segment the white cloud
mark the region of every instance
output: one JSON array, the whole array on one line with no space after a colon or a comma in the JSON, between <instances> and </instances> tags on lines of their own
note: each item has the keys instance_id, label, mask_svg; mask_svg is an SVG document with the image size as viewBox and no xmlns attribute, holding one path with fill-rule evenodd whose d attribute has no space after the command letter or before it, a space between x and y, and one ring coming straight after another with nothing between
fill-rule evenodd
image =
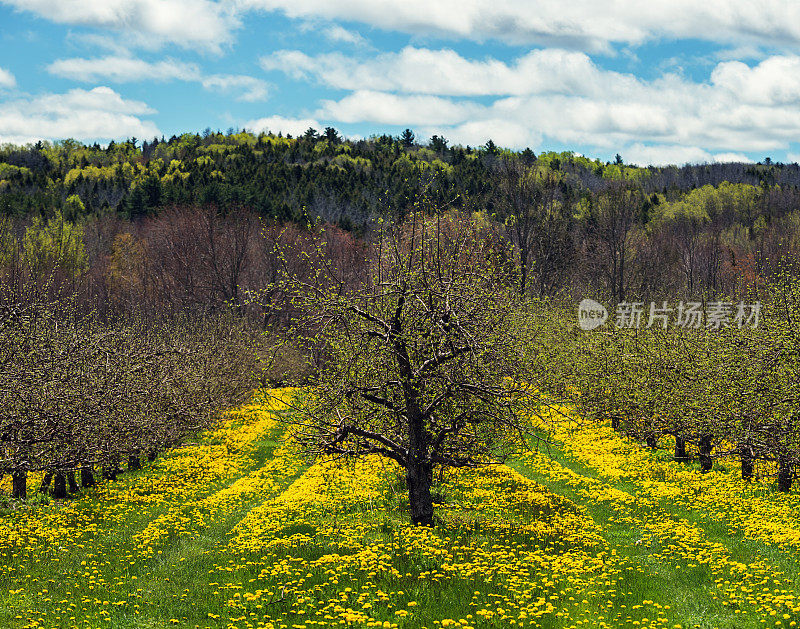
<instances>
[{"instance_id":1,"label":"white cloud","mask_svg":"<svg viewBox=\"0 0 800 629\"><path fill-rule=\"evenodd\" d=\"M14 76L11 72L0 67L0 88L12 88L16 86L16 81Z\"/></svg>"},{"instance_id":2,"label":"white cloud","mask_svg":"<svg viewBox=\"0 0 800 629\"><path fill-rule=\"evenodd\" d=\"M283 50L262 58L261 65L266 70L279 70L294 78L311 79L335 88L352 90L363 89L445 95L485 95L551 93L599 93L609 88L609 82L634 84L637 80L633 76L600 70L586 54L556 49L535 50L509 64L495 59L469 60L450 49L433 50L408 46L398 53L384 53L370 59L360 60L337 53L309 56L299 51Z\"/></svg>"},{"instance_id":3,"label":"white cloud","mask_svg":"<svg viewBox=\"0 0 800 629\"><path fill-rule=\"evenodd\" d=\"M800 4L777 0L754 2L750 0L654 0L644 3L639 0L620 0L610 3L591 0L446 0L338 0L231 0L240 11L252 10L279 11L291 18L353 21L391 31L399 31L416 35L430 35L482 41L496 39L510 44L576 46L591 50L609 50L611 44L619 43L636 45L648 40L663 38L692 38L729 44L753 44L800 43Z\"/></svg>"},{"instance_id":4,"label":"white cloud","mask_svg":"<svg viewBox=\"0 0 800 629\"><path fill-rule=\"evenodd\" d=\"M208 0L0 0L0 3L14 7L21 11L30 12L57 23L112 29L119 31L126 37L130 36L139 44L153 45L168 42L185 47L219 51L222 45L232 42L232 31L239 23L227 4Z\"/></svg>"},{"instance_id":5,"label":"white cloud","mask_svg":"<svg viewBox=\"0 0 800 629\"><path fill-rule=\"evenodd\" d=\"M696 146L654 145L645 145L638 142L623 150L622 156L625 162L642 166L651 165L661 166L668 165L683 165L689 163L709 163L713 161L713 156L708 152Z\"/></svg>"},{"instance_id":6,"label":"white cloud","mask_svg":"<svg viewBox=\"0 0 800 629\"><path fill-rule=\"evenodd\" d=\"M420 138L426 138L435 134L444 136L454 144L477 146L485 144L490 139L497 145L503 147L511 147L538 146L542 140L542 134L520 122L501 118L489 118L476 121L470 121L451 127L422 127Z\"/></svg>"},{"instance_id":7,"label":"white cloud","mask_svg":"<svg viewBox=\"0 0 800 629\"><path fill-rule=\"evenodd\" d=\"M734 153L718 153L714 154L713 158L715 162L722 163L728 163L732 162L743 163L753 163L753 160L746 155L742 153Z\"/></svg>"},{"instance_id":8,"label":"white cloud","mask_svg":"<svg viewBox=\"0 0 800 629\"><path fill-rule=\"evenodd\" d=\"M266 101L268 94L267 83L261 79L244 75L212 75L204 76L197 65L168 59L156 62L148 62L127 56L108 56L94 59L74 58L57 60L47 67L48 72L59 77L88 82L95 82L100 80L118 83L142 81L165 81L176 80L200 82L206 90L234 94L237 100L248 102Z\"/></svg>"},{"instance_id":9,"label":"white cloud","mask_svg":"<svg viewBox=\"0 0 800 629\"><path fill-rule=\"evenodd\" d=\"M472 116L479 115L483 107L466 102L456 103L448 99L425 95L410 95L404 96L364 90L354 93L338 101L324 100L317 116L347 123L365 121L396 125L428 125L453 124L468 120Z\"/></svg>"},{"instance_id":10,"label":"white cloud","mask_svg":"<svg viewBox=\"0 0 800 629\"><path fill-rule=\"evenodd\" d=\"M719 64L712 73L711 80L714 85L727 90L745 102L769 105L794 104L800 103L800 56L772 56L752 68L739 61L731 61Z\"/></svg>"},{"instance_id":11,"label":"white cloud","mask_svg":"<svg viewBox=\"0 0 800 629\"><path fill-rule=\"evenodd\" d=\"M89 90L75 89L63 94L47 94L31 98L0 103L0 142L24 143L44 139L73 138L86 141L114 139L130 137L153 137L161 134L155 124L147 120L142 120L139 116L156 113L149 106L142 102L125 99L108 87L99 87Z\"/></svg>"},{"instance_id":12,"label":"white cloud","mask_svg":"<svg viewBox=\"0 0 800 629\"><path fill-rule=\"evenodd\" d=\"M433 50L408 47L397 53L383 53L371 58L351 57L340 54L310 56L298 51L281 51L261 60L266 69L280 68L299 80L317 81L352 92L338 100L323 100L317 115L321 119L348 123L369 122L431 129L461 143L481 144L491 137L496 143L519 148L540 141L615 151L627 146L639 160L713 161L718 153L762 152L784 149L800 135L800 56L773 56L752 67L736 62L719 62L706 82L694 82L685 77L668 73L649 81L598 67L586 54L554 49L534 51L507 63L494 59L469 60L451 50ZM466 97L483 97L480 102Z\"/></svg>"},{"instance_id":13,"label":"white cloud","mask_svg":"<svg viewBox=\"0 0 800 629\"><path fill-rule=\"evenodd\" d=\"M319 130L325 126L313 119L301 119L287 118L276 115L275 116L267 117L249 121L244 124L243 128L256 133L263 132L290 134L294 136L301 135L310 127Z\"/></svg>"},{"instance_id":14,"label":"white cloud","mask_svg":"<svg viewBox=\"0 0 800 629\"><path fill-rule=\"evenodd\" d=\"M329 41L336 44L347 44L360 47L368 46L367 40L358 32L344 27L338 24L327 23L317 20L303 21L299 25L299 31L304 34L320 35Z\"/></svg>"},{"instance_id":15,"label":"white cloud","mask_svg":"<svg viewBox=\"0 0 800 629\"><path fill-rule=\"evenodd\" d=\"M659 145L647 145L636 143L625 149L622 155L625 162L644 166L649 165L659 166L672 165L683 165L689 163L722 163L737 162L752 163L752 160L742 153L717 153L713 154L699 147L693 146Z\"/></svg>"},{"instance_id":16,"label":"white cloud","mask_svg":"<svg viewBox=\"0 0 800 629\"><path fill-rule=\"evenodd\" d=\"M343 43L358 46L363 46L367 44L366 39L357 32L352 30L346 29L339 25L331 25L322 29L322 34L330 41L336 43Z\"/></svg>"},{"instance_id":17,"label":"white cloud","mask_svg":"<svg viewBox=\"0 0 800 629\"><path fill-rule=\"evenodd\" d=\"M722 49L714 53L713 57L717 60L723 61L740 60L759 60L763 59L767 56L763 50L756 46L750 45L744 45L731 48Z\"/></svg>"},{"instance_id":18,"label":"white cloud","mask_svg":"<svg viewBox=\"0 0 800 629\"><path fill-rule=\"evenodd\" d=\"M265 101L268 96L268 89L265 81L250 76L242 75L211 75L202 79L201 83L206 90L213 91L218 91L237 94L236 99L241 101L250 102Z\"/></svg>"},{"instance_id":19,"label":"white cloud","mask_svg":"<svg viewBox=\"0 0 800 629\"><path fill-rule=\"evenodd\" d=\"M693 38L735 46L800 44L800 5L782 0L710 0L700 3L693 0L652 0L645 4L637 0L617 0L613 3L579 0L567 2L552 0L383 0L186 0L0 0L2 4L35 14L58 23L116 30L143 43L155 44L168 42L187 47L220 50L221 46L232 42L234 31L248 11L279 11L290 17L314 23L342 21L355 22L391 31L483 41L493 39L512 44L578 47L595 51L609 51L614 44L637 45L649 40ZM335 24L322 34L342 43L360 43L360 35Z\"/></svg>"},{"instance_id":20,"label":"white cloud","mask_svg":"<svg viewBox=\"0 0 800 629\"><path fill-rule=\"evenodd\" d=\"M79 58L59 59L49 65L46 70L51 74L64 78L87 82L94 82L100 80L107 80L119 83L147 80L159 81L180 80L198 80L200 75L199 68L194 64L189 64L169 59L162 61L151 63L135 58L123 56L108 56L94 59Z\"/></svg>"}]
</instances>

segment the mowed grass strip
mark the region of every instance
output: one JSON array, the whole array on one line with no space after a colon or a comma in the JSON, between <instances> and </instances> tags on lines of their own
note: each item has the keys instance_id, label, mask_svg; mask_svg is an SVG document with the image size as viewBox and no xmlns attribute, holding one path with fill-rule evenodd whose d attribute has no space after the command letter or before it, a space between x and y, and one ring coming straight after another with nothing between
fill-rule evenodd
<instances>
[{"instance_id":1,"label":"mowed grass strip","mask_svg":"<svg viewBox=\"0 0 800 629\"><path fill-rule=\"evenodd\" d=\"M513 465L515 469L582 505L593 520L602 526L603 536L613 548L635 566L630 583L623 591L628 611L641 600L665 601L675 624L691 627L795 627L800 619L800 599L794 579L798 566L796 555L789 549L746 536L744 532L701 509L686 509L686 501L666 498L649 483L636 483L630 476L647 474L633 467L659 455L628 449L636 460L630 462L630 475L610 473L587 465L586 460L603 461L602 451L578 461L573 452L580 447L567 443L565 449L552 444L539 455L528 456ZM614 442L614 452L607 452L610 459L619 456L619 444ZM648 468L652 472L659 462L652 459ZM615 468L628 469L623 462L615 461ZM586 437L578 432L572 435L579 439ZM725 509L719 505L715 514ZM670 467L677 464L662 462ZM777 495L776 503L784 498Z\"/></svg>"},{"instance_id":2,"label":"mowed grass strip","mask_svg":"<svg viewBox=\"0 0 800 629\"><path fill-rule=\"evenodd\" d=\"M308 468L284 439L279 414L292 411L255 405L238 411L222 431L205 435L197 444L171 453L150 466L66 503L44 505L2 516L6 527L22 526L0 537L7 558L0 586L0 627L181 627L290 629L351 626L427 628L452 627L546 627L575 629L589 627L791 627L797 620L794 586L783 573L788 566L759 554L766 547L778 556L785 551L752 539L730 540L728 530L671 510L625 478L613 483L596 470L555 450L556 463L546 457L526 457L510 466L450 472L436 478L437 522L431 529L410 526L402 471L394 464L372 457L353 463L319 463Z\"/></svg>"},{"instance_id":3,"label":"mowed grass strip","mask_svg":"<svg viewBox=\"0 0 800 629\"><path fill-rule=\"evenodd\" d=\"M5 555L0 580L0 626L141 626L145 616L166 624L175 619L172 610L197 595L175 590L176 584L195 585L193 578L213 547L226 544L230 531L253 504L283 490L301 470L280 464L274 453L281 450L283 429L278 419L279 403L250 405L229 414L221 428L203 435L199 442L170 452L141 471L129 473L69 500L15 510L2 516L4 534L0 534L0 548Z\"/></svg>"}]
</instances>

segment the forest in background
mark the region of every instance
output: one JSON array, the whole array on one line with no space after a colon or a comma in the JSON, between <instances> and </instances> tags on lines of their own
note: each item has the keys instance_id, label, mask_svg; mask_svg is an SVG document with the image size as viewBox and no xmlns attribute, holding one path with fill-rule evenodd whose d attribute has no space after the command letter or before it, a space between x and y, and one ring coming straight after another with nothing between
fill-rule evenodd
<instances>
[{"instance_id":1,"label":"forest in background","mask_svg":"<svg viewBox=\"0 0 800 629\"><path fill-rule=\"evenodd\" d=\"M796 164L716 164L659 168L600 162L575 154L504 150L490 142L478 148L453 146L437 135L421 145L409 129L399 137L379 136L352 142L329 127L322 135L311 129L298 138L242 132L187 134L178 137L87 146L71 140L0 148L0 266L24 267L38 276L48 276L55 265L105 304L158 302L189 309L212 310L225 303L242 304L242 293L262 288L276 279L269 254L278 238L312 241L313 225L328 225L327 244L350 256L382 220L402 220L423 192L432 207L480 216L507 244L517 270L519 289L540 297L588 294L620 301L631 295L646 299L666 294L673 298L720 294L734 297L774 276L787 253L796 252L800 233L800 167Z\"/></svg>"}]
</instances>

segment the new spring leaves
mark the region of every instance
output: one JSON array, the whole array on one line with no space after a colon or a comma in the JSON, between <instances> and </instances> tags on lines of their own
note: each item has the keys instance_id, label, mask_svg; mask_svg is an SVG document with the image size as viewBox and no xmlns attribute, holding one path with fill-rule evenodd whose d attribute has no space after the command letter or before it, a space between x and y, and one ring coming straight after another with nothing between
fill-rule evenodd
<instances>
[{"instance_id":1,"label":"new spring leaves","mask_svg":"<svg viewBox=\"0 0 800 629\"><path fill-rule=\"evenodd\" d=\"M716 330L725 327L735 326L739 328L749 326L754 328L758 326L761 306L760 301L752 304L715 301L705 303L692 301L687 302L679 301L674 307L664 300L660 305L651 301L647 310L644 302L621 302L617 305L615 322L616 328L634 328L659 326L665 329L670 325L686 328L705 328ZM584 330L592 330L604 325L610 316L606 307L589 298L582 300L578 307L578 317L579 327Z\"/></svg>"}]
</instances>

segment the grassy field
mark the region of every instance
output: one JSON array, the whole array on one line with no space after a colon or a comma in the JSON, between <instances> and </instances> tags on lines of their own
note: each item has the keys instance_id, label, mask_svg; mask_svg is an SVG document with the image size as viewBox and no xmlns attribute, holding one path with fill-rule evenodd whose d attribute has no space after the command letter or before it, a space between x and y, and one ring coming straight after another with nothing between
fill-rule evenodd
<instances>
[{"instance_id":1,"label":"grassy field","mask_svg":"<svg viewBox=\"0 0 800 629\"><path fill-rule=\"evenodd\" d=\"M800 494L778 495L767 481L743 485L732 462L709 474L671 462L663 451L649 452L616 436L607 426L560 428L560 446L522 456L506 466L446 474L436 481L437 525L431 530L409 526L402 475L396 465L371 457L354 464L306 464L281 440L283 403L254 403L229 414L222 427L132 473L62 503L42 501L24 508L9 503L1 513L0 544L4 558L0 580L0 627L111 627L308 628L332 626L433 627L795 627L800 620L800 587L794 582L800 568Z\"/></svg>"}]
</instances>

